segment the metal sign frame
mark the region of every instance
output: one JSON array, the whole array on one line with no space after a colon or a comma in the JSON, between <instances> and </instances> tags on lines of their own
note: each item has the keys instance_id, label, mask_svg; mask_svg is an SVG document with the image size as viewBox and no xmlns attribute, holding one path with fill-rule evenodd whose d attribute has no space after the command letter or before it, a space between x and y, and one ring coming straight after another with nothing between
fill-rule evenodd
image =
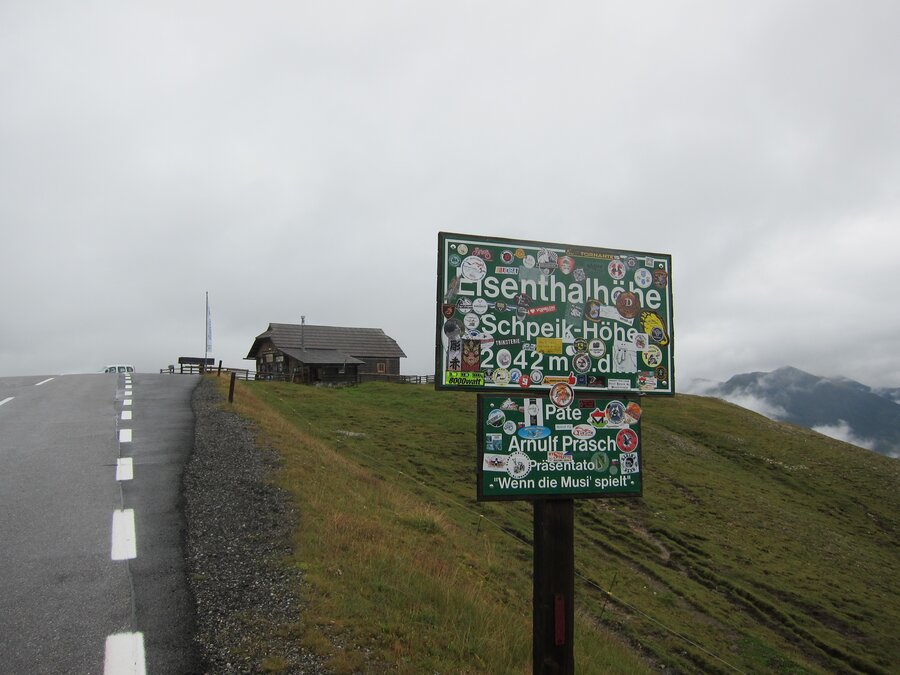
<instances>
[{"instance_id":1,"label":"metal sign frame","mask_svg":"<svg viewBox=\"0 0 900 675\"><path fill-rule=\"evenodd\" d=\"M478 395L477 420L478 465L477 470L477 501L609 497L639 497L643 495L640 418L642 408L636 399L576 395L563 406L548 397L520 394L515 397L502 394Z\"/></svg>"},{"instance_id":2,"label":"metal sign frame","mask_svg":"<svg viewBox=\"0 0 900 675\"><path fill-rule=\"evenodd\" d=\"M438 266L435 359L435 388L483 392L508 392L526 389L536 394L550 393L556 384L569 387L572 392L609 393L620 397L629 394L674 395L674 342L671 256L664 254L441 232L438 237Z\"/></svg>"}]
</instances>

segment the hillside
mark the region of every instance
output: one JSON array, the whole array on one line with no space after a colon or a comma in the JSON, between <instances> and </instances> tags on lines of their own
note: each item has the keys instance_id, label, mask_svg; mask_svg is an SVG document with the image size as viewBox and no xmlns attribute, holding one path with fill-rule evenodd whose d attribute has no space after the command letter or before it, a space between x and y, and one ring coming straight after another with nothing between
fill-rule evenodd
<instances>
[{"instance_id":1,"label":"hillside","mask_svg":"<svg viewBox=\"0 0 900 675\"><path fill-rule=\"evenodd\" d=\"M900 615L898 535L900 463L714 399L680 395L643 401L644 495L641 499L579 500L576 505L576 660L578 673L652 672L890 672L900 660ZM338 391L275 383L239 383L234 408L258 424L261 441L277 448L283 459L276 481L293 494L300 517L287 566L303 571L304 614L283 631L327 658L332 672L530 673L531 639L531 506L522 502L478 504L475 500L475 395L433 391L425 386L370 384Z\"/></svg>"}]
</instances>

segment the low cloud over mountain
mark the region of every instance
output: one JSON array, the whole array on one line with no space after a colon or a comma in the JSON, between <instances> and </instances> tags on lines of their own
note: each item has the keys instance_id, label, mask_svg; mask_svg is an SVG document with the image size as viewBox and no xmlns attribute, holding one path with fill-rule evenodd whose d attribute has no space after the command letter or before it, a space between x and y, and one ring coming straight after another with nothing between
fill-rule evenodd
<instances>
[{"instance_id":1,"label":"low cloud over mountain","mask_svg":"<svg viewBox=\"0 0 900 675\"><path fill-rule=\"evenodd\" d=\"M876 390L858 382L844 378L822 378L789 366L770 372L758 372L736 375L724 383L702 383L694 387L696 393L721 398L776 420L788 422L809 428L826 435L893 457L900 457L900 389L888 389Z\"/></svg>"}]
</instances>

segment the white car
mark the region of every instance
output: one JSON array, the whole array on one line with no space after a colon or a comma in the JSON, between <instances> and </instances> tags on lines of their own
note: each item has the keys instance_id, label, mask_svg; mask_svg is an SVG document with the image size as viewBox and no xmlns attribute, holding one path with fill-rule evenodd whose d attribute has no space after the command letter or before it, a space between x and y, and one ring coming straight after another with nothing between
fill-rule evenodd
<instances>
[{"instance_id":1,"label":"white car","mask_svg":"<svg viewBox=\"0 0 900 675\"><path fill-rule=\"evenodd\" d=\"M107 365L104 371L106 373L133 373L135 368L131 365L121 364Z\"/></svg>"}]
</instances>

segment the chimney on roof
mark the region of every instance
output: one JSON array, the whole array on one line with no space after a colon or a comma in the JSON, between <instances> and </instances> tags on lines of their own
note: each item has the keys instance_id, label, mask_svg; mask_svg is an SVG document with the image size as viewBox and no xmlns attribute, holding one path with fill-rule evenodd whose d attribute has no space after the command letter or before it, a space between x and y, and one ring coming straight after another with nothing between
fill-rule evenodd
<instances>
[{"instance_id":1,"label":"chimney on roof","mask_svg":"<svg viewBox=\"0 0 900 675\"><path fill-rule=\"evenodd\" d=\"M301 350L305 350L305 315L301 317Z\"/></svg>"}]
</instances>

